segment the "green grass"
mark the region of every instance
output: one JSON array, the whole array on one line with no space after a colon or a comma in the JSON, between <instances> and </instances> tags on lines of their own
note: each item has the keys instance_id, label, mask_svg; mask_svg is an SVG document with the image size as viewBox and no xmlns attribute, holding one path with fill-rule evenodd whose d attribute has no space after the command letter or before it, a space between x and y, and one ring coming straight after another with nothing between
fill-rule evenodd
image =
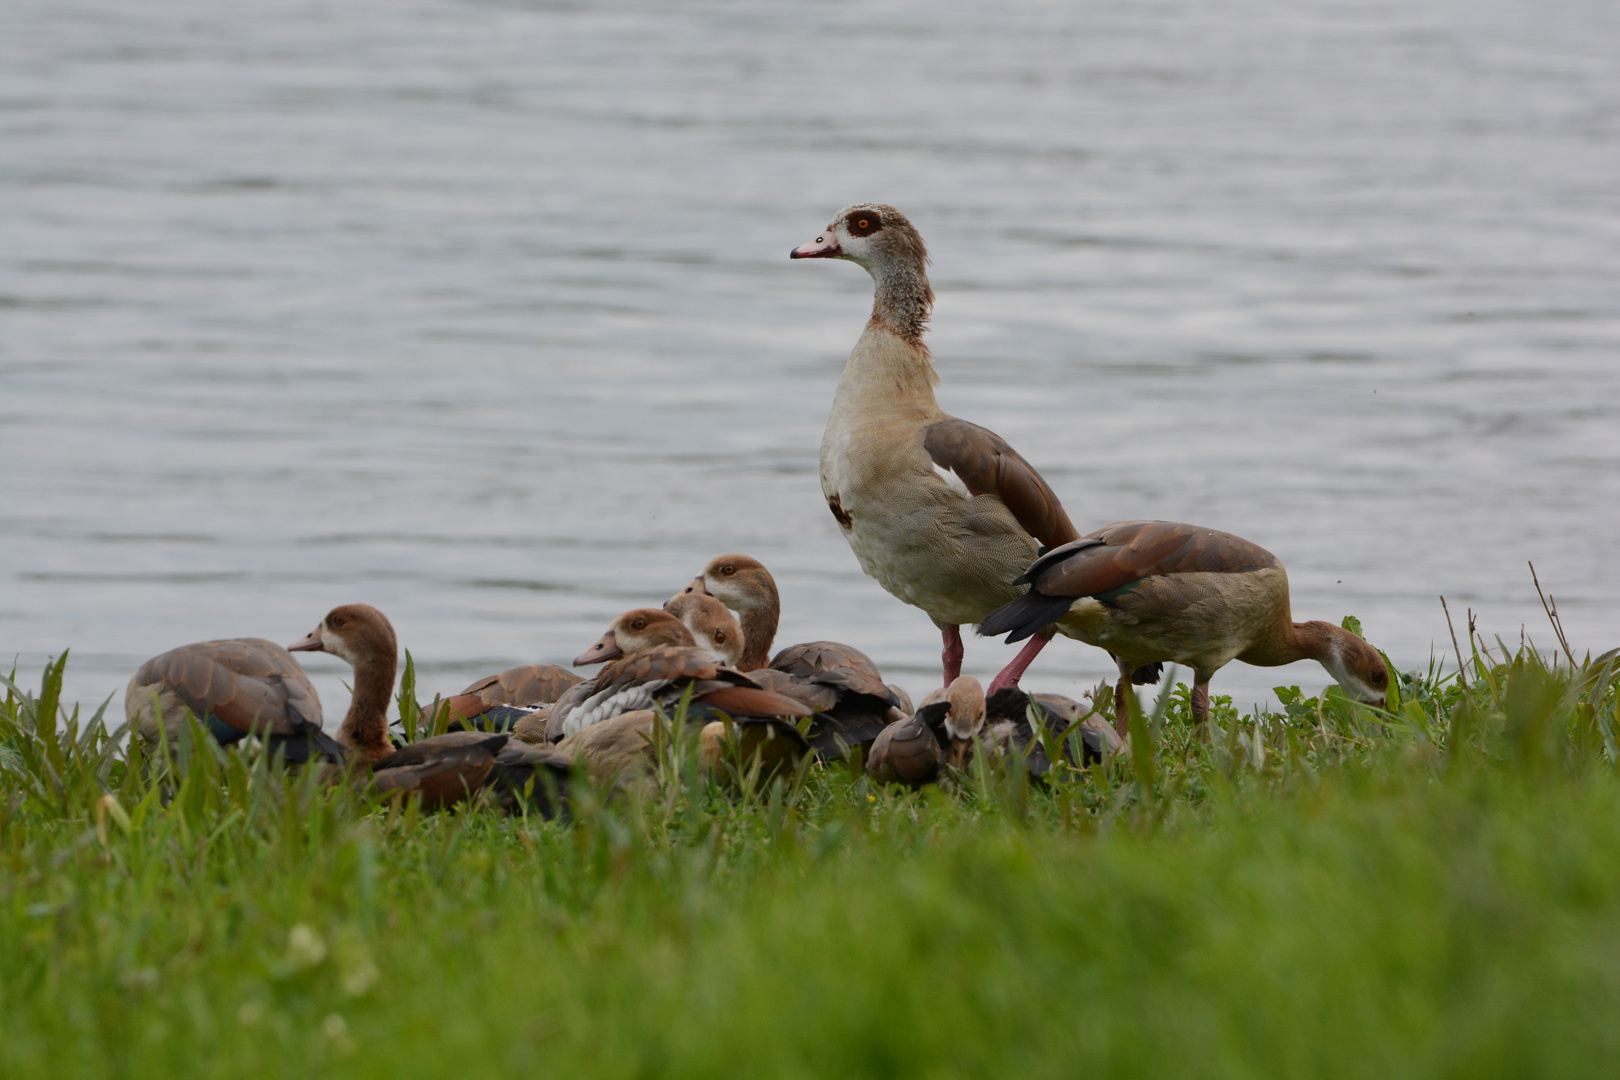
<instances>
[{"instance_id":1,"label":"green grass","mask_svg":"<svg viewBox=\"0 0 1620 1080\"><path fill-rule=\"evenodd\" d=\"M1429 673L1404 678L1388 713L1287 692L1282 714L1242 717L1220 699L1211 741L1194 736L1182 688L1135 721L1137 756L1031 788L1018 771L980 768L950 791L880 791L839 767L764 792L728 793L672 754L660 784L632 800L582 797L572 824L503 818L486 808L429 817L183 740L175 765L125 760L103 723L59 714L60 661L45 673L40 694L10 691L0 716L0 1076L984 1076L1611 1076L1620 1057L1620 677L1614 656L1576 665L1501 652L1475 655L1467 688Z\"/></svg>"}]
</instances>

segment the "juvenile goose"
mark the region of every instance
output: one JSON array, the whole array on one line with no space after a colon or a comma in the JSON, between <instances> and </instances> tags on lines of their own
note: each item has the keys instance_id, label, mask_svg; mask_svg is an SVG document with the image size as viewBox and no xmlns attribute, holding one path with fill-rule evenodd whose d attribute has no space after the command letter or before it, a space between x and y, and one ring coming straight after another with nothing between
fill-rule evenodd
<instances>
[{"instance_id":1,"label":"juvenile goose","mask_svg":"<svg viewBox=\"0 0 1620 1080\"><path fill-rule=\"evenodd\" d=\"M740 666L744 648L744 635L736 619L724 603L710 595L689 590L672 598L664 604L664 610L682 622L692 635L698 647L703 649L715 659L737 670L747 670Z\"/></svg>"},{"instance_id":2,"label":"juvenile goose","mask_svg":"<svg viewBox=\"0 0 1620 1080\"><path fill-rule=\"evenodd\" d=\"M780 618L780 595L772 574L758 561L743 554L715 556L694 580L664 605L671 613L703 596L741 614L742 650L736 666L766 688L794 697L817 709L809 734L811 745L818 753L842 756L854 747L868 747L885 725L910 713L899 708L900 699L885 685L875 664L861 651L836 642L820 641L788 646L769 659Z\"/></svg>"},{"instance_id":3,"label":"juvenile goose","mask_svg":"<svg viewBox=\"0 0 1620 1080\"><path fill-rule=\"evenodd\" d=\"M811 710L799 701L758 687L748 676L722 665L697 645L686 627L669 613L656 609L635 609L618 617L605 634L576 660L576 665L615 661L595 677L573 688L551 708L547 732L555 740L622 713L660 707L671 713L685 693L692 692L689 719L713 719L716 711L723 712L742 723L808 716Z\"/></svg>"},{"instance_id":4,"label":"juvenile goose","mask_svg":"<svg viewBox=\"0 0 1620 1080\"><path fill-rule=\"evenodd\" d=\"M1162 663L1189 665L1195 674L1191 708L1201 724L1209 711L1208 683L1215 672L1234 659L1258 666L1278 666L1305 659L1316 659L1354 699L1382 707L1390 676L1379 653L1358 636L1326 622L1292 622L1286 573L1280 560L1257 545L1230 534L1180 523L1136 521L1112 524L1054 549L1034 562L1015 583L1031 585L1028 593L996 610L980 624L980 634L1008 633L1008 642L1021 640L1056 622L1065 634L1105 649L1117 660L1120 676L1115 691L1116 726L1122 736L1126 729L1126 699L1132 681L1157 681Z\"/></svg>"},{"instance_id":5,"label":"juvenile goose","mask_svg":"<svg viewBox=\"0 0 1620 1080\"><path fill-rule=\"evenodd\" d=\"M125 709L130 728L137 732L150 753L166 740L172 748L179 735L188 709L224 746L231 746L254 732L264 738L269 750L293 764L314 760L343 761L345 747L322 732L322 709L315 688L288 649L265 639L244 638L202 642L181 646L146 661L133 676L126 690Z\"/></svg>"},{"instance_id":6,"label":"juvenile goose","mask_svg":"<svg viewBox=\"0 0 1620 1080\"><path fill-rule=\"evenodd\" d=\"M961 676L946 687L935 691L926 697L913 716L886 727L873 742L867 761L867 772L880 783L901 783L914 788L935 782L946 764L962 764L966 748L983 728L986 716L984 691L977 679L971 676Z\"/></svg>"},{"instance_id":7,"label":"juvenile goose","mask_svg":"<svg viewBox=\"0 0 1620 1080\"><path fill-rule=\"evenodd\" d=\"M389 737L387 711L397 669L398 645L391 623L379 610L366 604L353 604L336 607L307 635L287 648L291 651L326 652L346 660L355 671L355 691L337 738L350 760L370 764L375 789L385 792L421 791L424 808L435 809L465 800L486 787L494 785L499 802L510 807L526 796L548 815L556 810L547 795L565 786L570 763L567 757L514 743L503 733L462 731L425 739L397 748Z\"/></svg>"},{"instance_id":8,"label":"juvenile goose","mask_svg":"<svg viewBox=\"0 0 1620 1080\"><path fill-rule=\"evenodd\" d=\"M825 499L864 571L899 599L923 609L943 634L943 681L948 686L959 674L964 650L959 625L975 623L1019 594L1013 582L1040 552L1079 536L1053 491L1029 463L994 432L941 411L932 388L938 383L923 336L934 298L926 274L927 252L919 232L892 206L862 203L842 210L817 238L791 251L791 258L837 258L855 262L871 273L875 286L873 313L844 368L821 444L820 475ZM991 692L1013 684L1049 638L1039 633L991 683Z\"/></svg>"},{"instance_id":9,"label":"juvenile goose","mask_svg":"<svg viewBox=\"0 0 1620 1080\"><path fill-rule=\"evenodd\" d=\"M1059 694L1028 694L1017 688L1005 688L988 698L985 727L970 749L974 753L981 747L996 757L1003 757L1016 749L1024 755L1024 763L1031 776L1039 778L1050 772L1052 765L1043 742L1037 738L1030 719L1031 706L1065 760L1074 760L1074 753L1079 753L1078 764L1086 765L1119 751L1124 743L1114 728L1092 716L1077 702Z\"/></svg>"}]
</instances>

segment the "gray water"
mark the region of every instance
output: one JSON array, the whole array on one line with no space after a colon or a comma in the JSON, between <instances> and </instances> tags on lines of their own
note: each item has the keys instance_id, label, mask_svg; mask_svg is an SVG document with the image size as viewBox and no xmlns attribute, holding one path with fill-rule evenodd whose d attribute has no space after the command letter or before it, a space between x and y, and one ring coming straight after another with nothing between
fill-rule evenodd
<instances>
[{"instance_id":1,"label":"gray water","mask_svg":"<svg viewBox=\"0 0 1620 1080\"><path fill-rule=\"evenodd\" d=\"M292 641L337 603L367 600L390 614L432 693L516 663L568 660L626 607L659 602L716 553L740 549L773 567L785 592L782 643L824 636L856 643L918 693L938 680L938 638L929 621L862 576L818 492L817 446L835 381L869 309L870 281L855 265L787 261L844 204L872 199L900 206L930 242L938 304L932 332L944 408L998 430L1045 473L1082 529L1129 516L1189 520L1249 536L1286 561L1298 618L1361 617L1369 637L1409 668L1449 641L1437 596L1479 612L1484 632L1553 644L1525 566L1533 558L1578 649L1620 645L1620 75L1620 9L1610 1L1332 3L771 4L10 2L0 15L0 646L32 682L46 656L72 648L68 697L92 703L118 691L143 658L186 641L245 634ZM1059 641L1037 663L1025 685L1073 692L1110 673L1102 652ZM1251 703L1279 684L1327 681L1311 664L1271 671L1232 665L1214 688ZM346 705L341 662L310 660L331 717ZM989 676L1014 650L970 638L967 671Z\"/></svg>"}]
</instances>

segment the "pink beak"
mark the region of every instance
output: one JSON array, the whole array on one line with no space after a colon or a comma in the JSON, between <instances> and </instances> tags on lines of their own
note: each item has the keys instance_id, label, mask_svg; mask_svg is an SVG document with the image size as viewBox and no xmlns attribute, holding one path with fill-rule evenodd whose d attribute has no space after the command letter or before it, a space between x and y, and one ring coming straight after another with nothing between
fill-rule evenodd
<instances>
[{"instance_id":1,"label":"pink beak","mask_svg":"<svg viewBox=\"0 0 1620 1080\"><path fill-rule=\"evenodd\" d=\"M624 655L618 645L614 634L610 631L574 660L573 665L578 666L598 663L619 658Z\"/></svg>"},{"instance_id":2,"label":"pink beak","mask_svg":"<svg viewBox=\"0 0 1620 1080\"><path fill-rule=\"evenodd\" d=\"M819 236L814 240L791 250L789 259L838 257L842 252L830 231Z\"/></svg>"},{"instance_id":3,"label":"pink beak","mask_svg":"<svg viewBox=\"0 0 1620 1080\"><path fill-rule=\"evenodd\" d=\"M324 651L324 643L322 633L322 624L318 624L313 631L287 647L289 652L304 651Z\"/></svg>"}]
</instances>

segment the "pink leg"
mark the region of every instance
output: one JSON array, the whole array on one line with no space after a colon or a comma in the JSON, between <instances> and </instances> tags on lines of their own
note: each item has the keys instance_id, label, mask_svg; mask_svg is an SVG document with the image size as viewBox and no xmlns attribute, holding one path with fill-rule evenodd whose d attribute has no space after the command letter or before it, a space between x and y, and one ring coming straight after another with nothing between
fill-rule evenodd
<instances>
[{"instance_id":1,"label":"pink leg","mask_svg":"<svg viewBox=\"0 0 1620 1080\"><path fill-rule=\"evenodd\" d=\"M1015 657L992 681L987 691L988 696L999 690L1008 687L1017 687L1020 679L1028 667L1045 646L1050 642L1051 638L1037 633L1030 639Z\"/></svg>"},{"instance_id":2,"label":"pink leg","mask_svg":"<svg viewBox=\"0 0 1620 1080\"><path fill-rule=\"evenodd\" d=\"M957 624L940 628L943 639L942 661L943 667L943 685L948 687L960 674L964 653L964 646Z\"/></svg>"}]
</instances>

